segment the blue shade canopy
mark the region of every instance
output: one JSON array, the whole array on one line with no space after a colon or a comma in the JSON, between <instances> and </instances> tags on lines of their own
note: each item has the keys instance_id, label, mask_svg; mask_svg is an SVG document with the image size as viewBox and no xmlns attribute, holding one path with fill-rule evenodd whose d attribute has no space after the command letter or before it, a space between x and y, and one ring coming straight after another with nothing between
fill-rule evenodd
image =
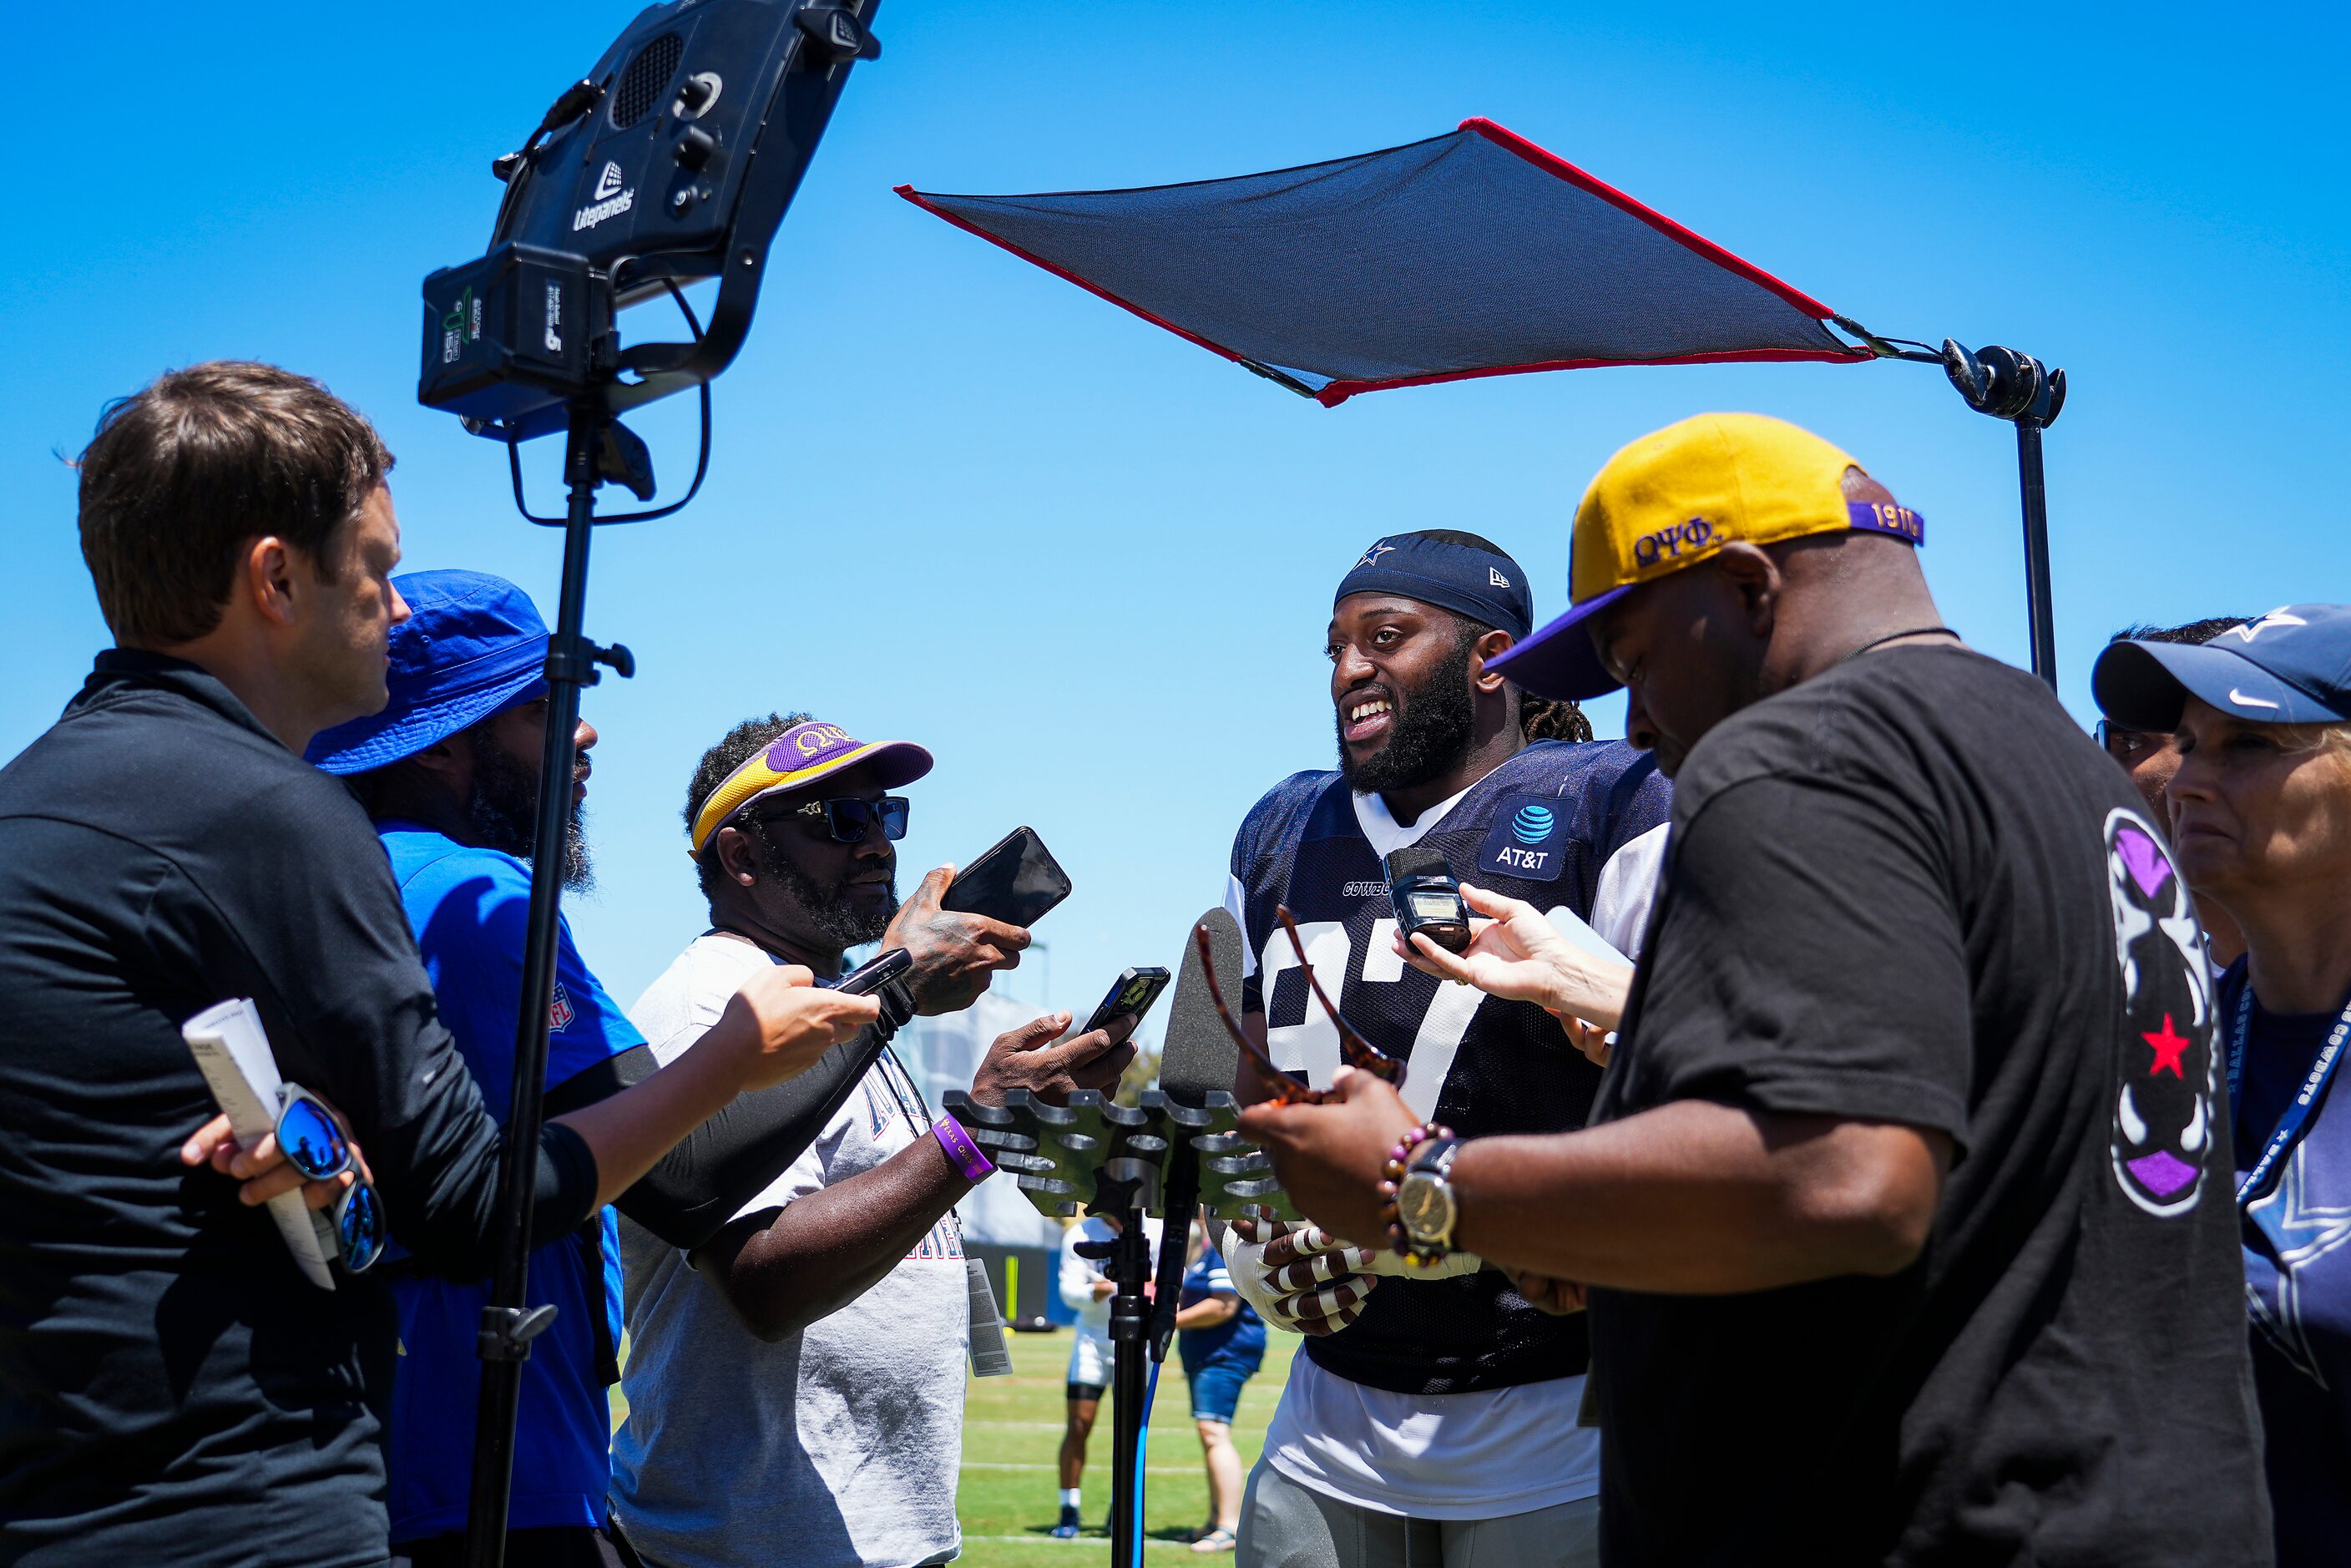
<instances>
[{"instance_id":1,"label":"blue shade canopy","mask_svg":"<svg viewBox=\"0 0 2351 1568\"><path fill-rule=\"evenodd\" d=\"M1448 135L1363 155L1228 179L1126 190L999 196L933 194L898 186L905 199L1185 338L1331 406L1359 392L1504 373L1611 365L1768 361L1859 361L1874 357L1828 331L1829 308L1495 123L1474 118Z\"/></svg>"}]
</instances>

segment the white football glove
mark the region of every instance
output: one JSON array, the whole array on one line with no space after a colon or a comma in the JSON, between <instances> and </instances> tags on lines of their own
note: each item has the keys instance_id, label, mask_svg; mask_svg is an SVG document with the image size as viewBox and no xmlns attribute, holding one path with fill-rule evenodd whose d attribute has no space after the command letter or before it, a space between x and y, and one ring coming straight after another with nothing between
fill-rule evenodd
<instances>
[{"instance_id":1,"label":"white football glove","mask_svg":"<svg viewBox=\"0 0 2351 1568\"><path fill-rule=\"evenodd\" d=\"M1259 1221L1248 1222L1262 1239L1249 1239L1238 1226L1228 1226L1220 1249L1237 1291L1268 1323L1290 1333L1320 1334L1334 1332L1354 1322L1376 1281L1367 1272L1374 1254L1336 1239L1313 1226ZM1293 1261L1270 1269L1264 1260L1268 1247L1285 1234L1297 1256Z\"/></svg>"}]
</instances>

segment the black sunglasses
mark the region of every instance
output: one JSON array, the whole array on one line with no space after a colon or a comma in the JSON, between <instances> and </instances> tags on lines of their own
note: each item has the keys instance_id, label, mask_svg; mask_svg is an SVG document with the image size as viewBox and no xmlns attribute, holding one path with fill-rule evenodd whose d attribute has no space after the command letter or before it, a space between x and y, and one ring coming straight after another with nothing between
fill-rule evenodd
<instances>
[{"instance_id":1,"label":"black sunglasses","mask_svg":"<svg viewBox=\"0 0 2351 1568\"><path fill-rule=\"evenodd\" d=\"M2107 719L2100 719L2096 725L2095 733L2098 743L2110 757L2126 765L2133 763L2168 743L2171 737L2166 734L2145 732L2123 727Z\"/></svg>"},{"instance_id":2,"label":"black sunglasses","mask_svg":"<svg viewBox=\"0 0 2351 1568\"><path fill-rule=\"evenodd\" d=\"M813 829L820 819L834 841L846 844L861 843L877 821L886 840L902 840L907 830L911 806L907 798L890 796L877 801L851 798L810 801L790 810L776 813L777 818L797 821Z\"/></svg>"}]
</instances>

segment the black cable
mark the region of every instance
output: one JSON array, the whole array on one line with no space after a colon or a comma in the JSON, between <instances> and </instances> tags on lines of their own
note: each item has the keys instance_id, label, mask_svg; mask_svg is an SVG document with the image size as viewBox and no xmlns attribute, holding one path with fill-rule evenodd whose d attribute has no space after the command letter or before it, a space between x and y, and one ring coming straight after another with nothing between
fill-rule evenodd
<instances>
[{"instance_id":1,"label":"black cable","mask_svg":"<svg viewBox=\"0 0 2351 1568\"><path fill-rule=\"evenodd\" d=\"M706 380L697 384L700 415L697 462L694 478L686 493L679 500L664 506L635 512L596 517L595 523L600 526L653 520L677 513L695 499L706 476L711 445L712 411L710 385ZM506 442L509 459L510 479L517 510L528 520L542 526L563 526L568 519L559 517L543 517L530 511L527 503L519 458L519 438L510 433ZM684 315L695 342L701 343L705 335L697 316L674 281L665 278L661 281Z\"/></svg>"}]
</instances>

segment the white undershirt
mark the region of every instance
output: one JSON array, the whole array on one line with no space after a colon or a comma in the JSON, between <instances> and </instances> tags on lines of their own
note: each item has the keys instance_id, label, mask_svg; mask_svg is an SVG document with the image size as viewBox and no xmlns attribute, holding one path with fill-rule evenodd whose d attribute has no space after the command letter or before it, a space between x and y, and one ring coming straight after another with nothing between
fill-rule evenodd
<instances>
[{"instance_id":1,"label":"white undershirt","mask_svg":"<svg viewBox=\"0 0 2351 1568\"><path fill-rule=\"evenodd\" d=\"M1498 1518L1591 1498L1599 1490L1600 1433L1577 1425L1586 1383L1583 1375L1460 1395L1408 1395L1374 1388L1332 1374L1301 1354L1295 1360L1264 1442L1264 1460L1295 1483L1372 1511L1435 1520ZM1622 846L1603 867L1590 927L1618 951L1636 957L1662 859L1666 828L1662 825ZM1378 794L1353 793L1357 823L1378 857L1415 843L1440 824L1472 786L1422 813L1411 829L1399 826ZM1228 902L1238 920L1243 903L1238 880L1229 878Z\"/></svg>"}]
</instances>

